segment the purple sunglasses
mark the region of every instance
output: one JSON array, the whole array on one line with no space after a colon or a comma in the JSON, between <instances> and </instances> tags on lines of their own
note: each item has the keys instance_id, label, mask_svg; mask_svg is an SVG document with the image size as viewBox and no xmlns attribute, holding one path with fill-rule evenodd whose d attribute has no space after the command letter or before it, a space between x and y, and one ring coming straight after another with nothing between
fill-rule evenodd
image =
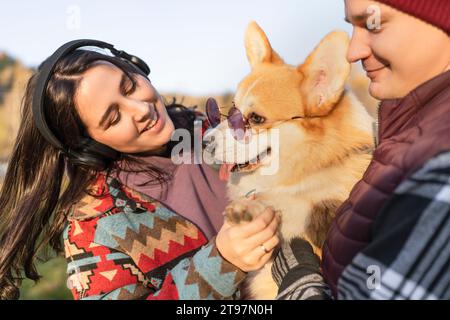
<instances>
[{"instance_id":1,"label":"purple sunglasses","mask_svg":"<svg viewBox=\"0 0 450 320\"><path fill-rule=\"evenodd\" d=\"M228 115L221 114L217 103L214 98L208 98L206 105L206 111L207 117L212 127L216 127L221 121L221 116L227 117L228 125L233 131L233 135L235 139L240 141L245 139L247 142L251 135L250 125L247 119L243 115L239 109L235 106L233 101L233 106L229 110ZM276 121L286 121L303 118L307 118L300 116L296 116L288 119L278 120Z\"/></svg>"},{"instance_id":2,"label":"purple sunglasses","mask_svg":"<svg viewBox=\"0 0 450 320\"><path fill-rule=\"evenodd\" d=\"M233 130L233 135L236 140L243 140L249 128L248 122L244 118L242 114L239 109L234 106L230 108L227 115L221 113L217 103L215 99L209 98L206 104L206 111L207 117L212 127L216 127L221 121L221 116L226 117L228 122L229 127Z\"/></svg>"}]
</instances>

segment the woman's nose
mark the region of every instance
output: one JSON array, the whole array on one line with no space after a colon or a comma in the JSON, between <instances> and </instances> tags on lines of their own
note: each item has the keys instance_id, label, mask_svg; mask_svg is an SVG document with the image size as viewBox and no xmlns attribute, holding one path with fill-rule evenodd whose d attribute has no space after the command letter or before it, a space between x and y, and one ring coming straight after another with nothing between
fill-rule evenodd
<instances>
[{"instance_id":1,"label":"woman's nose","mask_svg":"<svg viewBox=\"0 0 450 320\"><path fill-rule=\"evenodd\" d=\"M371 50L367 32L366 30L359 28L354 28L351 40L348 49L346 58L349 63L354 63L367 58L371 55Z\"/></svg>"},{"instance_id":2,"label":"woman's nose","mask_svg":"<svg viewBox=\"0 0 450 320\"><path fill-rule=\"evenodd\" d=\"M127 104L126 102L127 107L132 114L132 115L135 120L136 121L140 122L148 120L151 115L150 105L148 102L139 100L131 99L127 99Z\"/></svg>"}]
</instances>

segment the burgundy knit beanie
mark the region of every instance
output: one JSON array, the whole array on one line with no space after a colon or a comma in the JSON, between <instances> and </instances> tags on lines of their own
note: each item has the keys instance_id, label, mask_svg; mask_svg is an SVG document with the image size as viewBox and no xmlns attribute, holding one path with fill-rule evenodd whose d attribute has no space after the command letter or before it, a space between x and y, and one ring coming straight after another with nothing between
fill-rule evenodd
<instances>
[{"instance_id":1,"label":"burgundy knit beanie","mask_svg":"<svg viewBox=\"0 0 450 320\"><path fill-rule=\"evenodd\" d=\"M375 0L388 5L413 16L444 30L448 34L450 34L450 0Z\"/></svg>"}]
</instances>

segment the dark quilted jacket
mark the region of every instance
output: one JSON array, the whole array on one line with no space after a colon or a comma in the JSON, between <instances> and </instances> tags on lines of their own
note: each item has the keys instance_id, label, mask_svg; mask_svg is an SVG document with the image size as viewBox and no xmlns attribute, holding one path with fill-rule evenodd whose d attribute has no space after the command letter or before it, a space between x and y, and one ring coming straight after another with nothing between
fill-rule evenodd
<instances>
[{"instance_id":1,"label":"dark quilted jacket","mask_svg":"<svg viewBox=\"0 0 450 320\"><path fill-rule=\"evenodd\" d=\"M343 270L352 260L371 240L373 222L381 208L399 184L436 154L446 150L450 150L450 70L423 84L414 90L403 99L391 100L382 103L379 110L378 145L374 153L373 158L361 180L355 185L348 198L339 208L323 249L323 272L326 280L335 295L338 280Z\"/></svg>"}]
</instances>

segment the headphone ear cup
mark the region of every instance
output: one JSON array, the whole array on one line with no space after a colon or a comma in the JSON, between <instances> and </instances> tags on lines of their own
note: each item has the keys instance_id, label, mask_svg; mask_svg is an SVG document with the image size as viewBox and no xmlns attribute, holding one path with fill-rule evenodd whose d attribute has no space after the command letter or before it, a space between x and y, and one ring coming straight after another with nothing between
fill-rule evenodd
<instances>
[{"instance_id":1,"label":"headphone ear cup","mask_svg":"<svg viewBox=\"0 0 450 320\"><path fill-rule=\"evenodd\" d=\"M109 147L90 138L81 138L79 144L75 150L71 150L69 156L69 160L72 164L96 169L98 170L102 170L106 169L110 162L116 160L120 157L120 152L117 151Z\"/></svg>"},{"instance_id":2,"label":"headphone ear cup","mask_svg":"<svg viewBox=\"0 0 450 320\"><path fill-rule=\"evenodd\" d=\"M69 157L69 161L74 165L83 167L87 168L91 168L100 171L106 169L107 165L107 163L102 159L89 153L90 152L74 152L72 151Z\"/></svg>"}]
</instances>

